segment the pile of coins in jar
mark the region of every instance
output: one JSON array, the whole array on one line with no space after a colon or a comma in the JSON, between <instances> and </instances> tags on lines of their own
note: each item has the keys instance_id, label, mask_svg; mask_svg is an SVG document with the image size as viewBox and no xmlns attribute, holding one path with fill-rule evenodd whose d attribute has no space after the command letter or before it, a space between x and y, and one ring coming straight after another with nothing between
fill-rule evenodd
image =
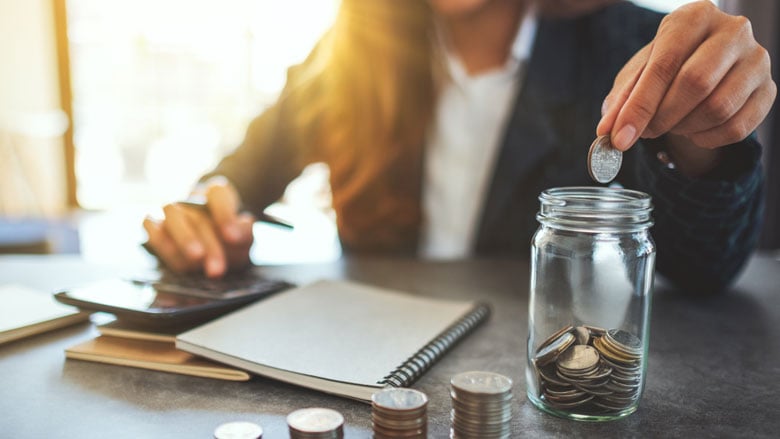
<instances>
[{"instance_id":1,"label":"pile of coins in jar","mask_svg":"<svg viewBox=\"0 0 780 439\"><path fill-rule=\"evenodd\" d=\"M600 413L609 414L619 413L636 405L642 392L642 364L643 348L641 340L629 332L618 329L607 330L590 326L567 326L554 333L542 343L537 350L533 362L540 386L540 399L550 407L556 410L596 414Z\"/></svg>"}]
</instances>

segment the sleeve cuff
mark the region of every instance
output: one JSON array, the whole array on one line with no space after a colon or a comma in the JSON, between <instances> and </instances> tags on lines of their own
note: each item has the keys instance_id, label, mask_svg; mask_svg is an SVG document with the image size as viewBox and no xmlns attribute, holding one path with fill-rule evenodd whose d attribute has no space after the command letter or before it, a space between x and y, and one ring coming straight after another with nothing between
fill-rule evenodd
<instances>
[{"instance_id":1,"label":"sleeve cuff","mask_svg":"<svg viewBox=\"0 0 780 439\"><path fill-rule=\"evenodd\" d=\"M733 199L740 194L751 193L755 190L755 186L760 183L761 147L753 134L743 141L722 147L723 156L716 167L705 175L697 178L690 178L677 171L672 164L663 162L664 151L662 142L643 140L639 146L641 150L638 162L638 173L640 184L664 192L668 190L681 194L689 194L688 198L709 200L720 199ZM696 194L700 196L689 197Z\"/></svg>"}]
</instances>

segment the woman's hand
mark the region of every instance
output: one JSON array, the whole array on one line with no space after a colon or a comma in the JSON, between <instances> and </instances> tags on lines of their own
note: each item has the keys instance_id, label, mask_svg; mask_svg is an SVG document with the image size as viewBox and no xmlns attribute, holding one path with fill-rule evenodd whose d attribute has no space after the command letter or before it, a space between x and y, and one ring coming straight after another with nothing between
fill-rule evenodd
<instances>
[{"instance_id":1,"label":"woman's hand","mask_svg":"<svg viewBox=\"0 0 780 439\"><path fill-rule=\"evenodd\" d=\"M626 151L640 138L654 138L670 134L670 154L676 162L692 157L700 164L690 164L698 174L715 162L715 148L744 140L766 117L776 96L776 84L772 81L769 54L755 40L750 23L746 18L728 15L708 1L700 1L683 6L671 13L663 20L653 41L638 52L618 74L602 108L603 116L597 128L598 135L610 133L613 145L619 150ZM683 170L688 163L675 163Z\"/></svg>"},{"instance_id":2,"label":"woman's hand","mask_svg":"<svg viewBox=\"0 0 780 439\"><path fill-rule=\"evenodd\" d=\"M209 277L219 277L225 274L229 268L245 266L249 261L249 250L253 241L252 227L254 222L252 215L239 212L241 204L239 195L235 189L225 178L215 176L198 189L197 194L205 197L208 211L176 203L168 204L163 208L164 218L158 222L147 217L143 223L148 235L147 245L161 260L167 266L175 271L184 272L202 270Z\"/></svg>"}]
</instances>

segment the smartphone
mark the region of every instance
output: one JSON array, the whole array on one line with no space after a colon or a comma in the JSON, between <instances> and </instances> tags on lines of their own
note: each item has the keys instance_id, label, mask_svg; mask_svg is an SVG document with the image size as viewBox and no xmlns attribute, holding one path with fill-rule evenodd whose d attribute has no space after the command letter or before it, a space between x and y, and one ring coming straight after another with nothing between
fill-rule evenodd
<instances>
[{"instance_id":1,"label":"smartphone","mask_svg":"<svg viewBox=\"0 0 780 439\"><path fill-rule=\"evenodd\" d=\"M227 292L222 296L199 294L188 294L188 288L171 288L170 284L147 281L116 279L108 279L57 292L53 295L59 302L75 306L83 310L108 312L114 314L118 320L122 320L150 327L167 327L204 322L285 289L291 285L281 281L264 284L262 288L251 290L244 290L242 294Z\"/></svg>"}]
</instances>

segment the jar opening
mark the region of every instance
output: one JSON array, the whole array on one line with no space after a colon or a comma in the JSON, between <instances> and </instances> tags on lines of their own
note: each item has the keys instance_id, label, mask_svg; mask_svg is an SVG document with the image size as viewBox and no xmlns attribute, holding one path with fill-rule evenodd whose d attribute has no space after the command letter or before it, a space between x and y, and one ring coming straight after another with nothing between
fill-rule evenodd
<instances>
[{"instance_id":1,"label":"jar opening","mask_svg":"<svg viewBox=\"0 0 780 439\"><path fill-rule=\"evenodd\" d=\"M565 187L548 189L542 192L539 197L541 203L537 220L544 225L558 228L591 232L631 232L649 228L652 224L651 212L652 208L651 198L648 194L638 191L620 188L594 187Z\"/></svg>"}]
</instances>

